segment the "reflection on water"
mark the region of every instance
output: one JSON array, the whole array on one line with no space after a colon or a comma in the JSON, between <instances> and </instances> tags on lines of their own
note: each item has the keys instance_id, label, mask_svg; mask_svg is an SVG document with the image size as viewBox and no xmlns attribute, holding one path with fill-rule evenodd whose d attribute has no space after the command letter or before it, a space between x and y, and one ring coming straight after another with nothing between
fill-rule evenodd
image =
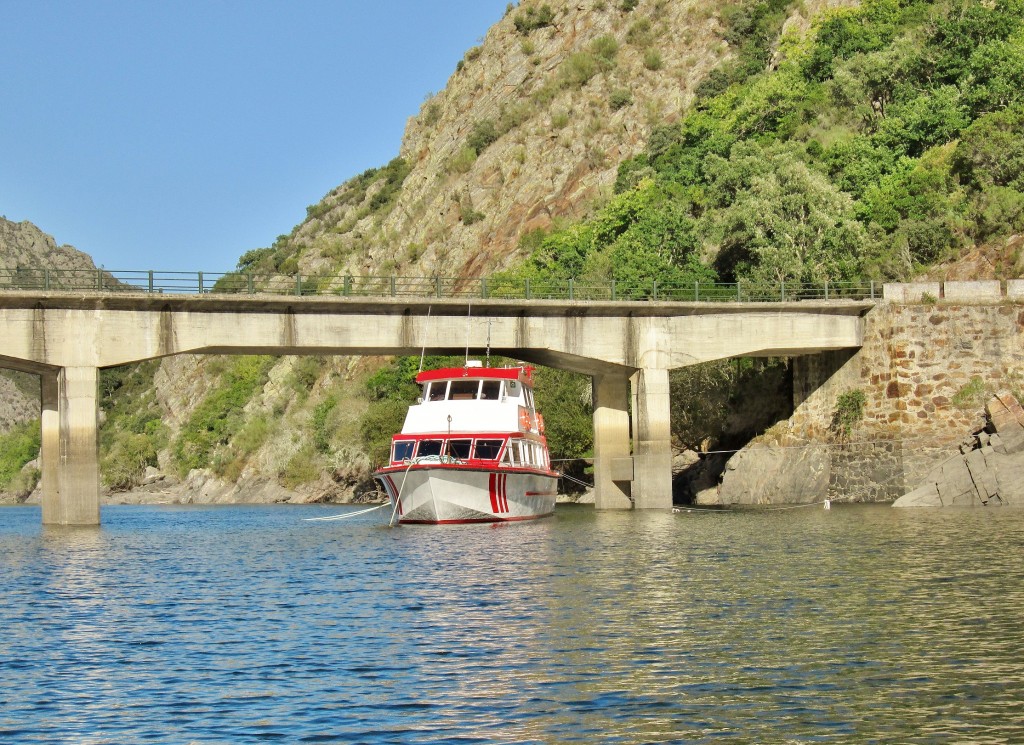
<instances>
[{"instance_id":1,"label":"reflection on water","mask_svg":"<svg viewBox=\"0 0 1024 745\"><path fill-rule=\"evenodd\" d=\"M560 507L553 519L509 525L384 528L377 512L339 523L302 521L346 507L184 507L105 507L100 529L43 529L37 507L0 509L0 622L5 636L0 651L0 737L4 743L200 742L529 742L541 743L1024 742L1024 666L1020 620L1024 607L1024 511L899 511L881 507L667 514L597 513L588 508Z\"/></svg>"}]
</instances>

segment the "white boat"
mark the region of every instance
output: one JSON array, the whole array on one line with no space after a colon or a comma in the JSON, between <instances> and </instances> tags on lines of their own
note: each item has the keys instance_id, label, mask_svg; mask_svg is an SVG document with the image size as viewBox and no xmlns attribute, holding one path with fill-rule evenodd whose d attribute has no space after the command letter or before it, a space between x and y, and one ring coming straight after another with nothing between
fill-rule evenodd
<instances>
[{"instance_id":1,"label":"white boat","mask_svg":"<svg viewBox=\"0 0 1024 745\"><path fill-rule=\"evenodd\" d=\"M466 366L420 372L415 380L422 386L422 395L415 405L410 406L401 432L393 436L389 463L372 474L386 491L399 522L439 524L528 520L549 515L554 511L559 473L552 469L541 415L537 412L533 395L532 368L524 366L499 368L484 367L478 362L468 362Z\"/></svg>"}]
</instances>

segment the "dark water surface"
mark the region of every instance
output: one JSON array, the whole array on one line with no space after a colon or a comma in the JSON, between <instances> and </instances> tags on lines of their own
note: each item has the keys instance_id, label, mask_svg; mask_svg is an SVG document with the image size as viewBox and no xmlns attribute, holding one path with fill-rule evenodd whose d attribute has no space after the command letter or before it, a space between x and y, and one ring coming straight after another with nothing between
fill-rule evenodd
<instances>
[{"instance_id":1,"label":"dark water surface","mask_svg":"<svg viewBox=\"0 0 1024 745\"><path fill-rule=\"evenodd\" d=\"M1024 743L1024 510L907 511L867 506L770 512L653 514L596 513L590 508L561 506L550 520L494 526L384 527L386 510L338 522L304 522L304 518L343 512L342 507L104 507L101 529L43 529L37 507L0 508L0 743L496 742L563 743Z\"/></svg>"}]
</instances>

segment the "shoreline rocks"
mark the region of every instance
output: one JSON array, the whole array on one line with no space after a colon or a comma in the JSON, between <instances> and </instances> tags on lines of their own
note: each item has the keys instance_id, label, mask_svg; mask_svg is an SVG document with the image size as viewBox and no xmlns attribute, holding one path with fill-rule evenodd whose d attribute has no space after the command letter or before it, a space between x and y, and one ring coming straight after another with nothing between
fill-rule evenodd
<instances>
[{"instance_id":1,"label":"shoreline rocks","mask_svg":"<svg viewBox=\"0 0 1024 745\"><path fill-rule=\"evenodd\" d=\"M918 487L902 496L893 503L893 507L949 507L1024 506L1024 409L1012 394L1003 392L990 399L985 408L989 424L980 432L976 433L970 442L961 447L961 453L950 458L932 470Z\"/></svg>"}]
</instances>

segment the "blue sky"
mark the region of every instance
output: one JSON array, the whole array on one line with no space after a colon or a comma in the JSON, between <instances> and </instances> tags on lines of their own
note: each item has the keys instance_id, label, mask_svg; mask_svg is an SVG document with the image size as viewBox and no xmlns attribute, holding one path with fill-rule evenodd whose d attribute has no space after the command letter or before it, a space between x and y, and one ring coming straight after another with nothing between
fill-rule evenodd
<instances>
[{"instance_id":1,"label":"blue sky","mask_svg":"<svg viewBox=\"0 0 1024 745\"><path fill-rule=\"evenodd\" d=\"M396 157L407 118L416 113L427 94L443 89L457 62L503 14L508 0L281 0L198 0L171 2L155 0L0 0L0 13L5 31L0 53L0 213L13 221L29 220L58 240L84 251L108 269L229 271L244 251L268 245L303 219L306 208L344 180Z\"/></svg>"}]
</instances>

